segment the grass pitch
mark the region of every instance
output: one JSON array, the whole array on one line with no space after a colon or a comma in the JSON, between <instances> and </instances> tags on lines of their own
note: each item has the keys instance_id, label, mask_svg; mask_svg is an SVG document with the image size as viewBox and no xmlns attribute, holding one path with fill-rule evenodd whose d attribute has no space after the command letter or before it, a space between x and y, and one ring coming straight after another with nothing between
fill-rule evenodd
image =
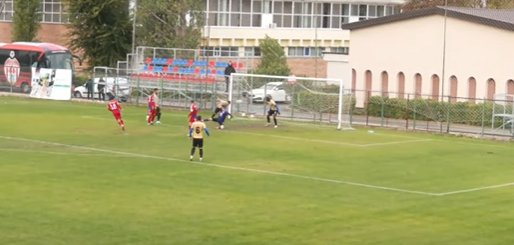
<instances>
[{"instance_id":1,"label":"grass pitch","mask_svg":"<svg viewBox=\"0 0 514 245\"><path fill-rule=\"evenodd\" d=\"M332 128L284 123L277 129L263 127L264 121L228 121L226 131L212 130L214 124L209 124L212 136L206 140L204 162L189 162L190 142L187 137L187 112L163 111L163 125L147 127L145 121L146 108L126 106L124 113L127 129L126 133L121 132L104 105L34 100L2 97L0 104L0 244L17 245L249 245L271 244L276 245L504 245L514 244L513 199L514 177L513 144L483 141L443 136L378 130L370 135L365 128L352 131L337 131Z\"/></svg>"}]
</instances>

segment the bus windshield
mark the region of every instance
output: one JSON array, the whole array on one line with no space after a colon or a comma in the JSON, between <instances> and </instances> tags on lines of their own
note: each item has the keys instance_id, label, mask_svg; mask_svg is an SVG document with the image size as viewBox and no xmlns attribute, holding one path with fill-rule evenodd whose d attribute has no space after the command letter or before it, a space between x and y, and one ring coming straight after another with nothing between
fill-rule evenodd
<instances>
[{"instance_id":1,"label":"bus windshield","mask_svg":"<svg viewBox=\"0 0 514 245\"><path fill-rule=\"evenodd\" d=\"M74 70L74 65L72 55L69 53L46 53L45 55L47 60L49 61L50 67L50 68L55 69L63 69Z\"/></svg>"}]
</instances>

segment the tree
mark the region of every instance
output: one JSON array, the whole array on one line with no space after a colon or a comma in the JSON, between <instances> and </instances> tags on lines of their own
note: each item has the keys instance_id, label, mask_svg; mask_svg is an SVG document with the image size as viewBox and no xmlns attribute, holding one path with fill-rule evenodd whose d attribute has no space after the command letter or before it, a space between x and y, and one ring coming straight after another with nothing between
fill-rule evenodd
<instances>
[{"instance_id":1,"label":"tree","mask_svg":"<svg viewBox=\"0 0 514 245\"><path fill-rule=\"evenodd\" d=\"M286 56L284 51L277 40L270 37L266 35L265 39L260 41L259 45L261 52L261 59L254 73L257 74L273 75L278 76L286 76L290 75L290 69L287 64Z\"/></svg>"},{"instance_id":2,"label":"tree","mask_svg":"<svg viewBox=\"0 0 514 245\"><path fill-rule=\"evenodd\" d=\"M137 46L145 46L169 48L192 49L196 49L200 46L202 39L203 15L203 0L145 0L139 2L137 8L137 21L138 27L136 33Z\"/></svg>"},{"instance_id":3,"label":"tree","mask_svg":"<svg viewBox=\"0 0 514 245\"><path fill-rule=\"evenodd\" d=\"M447 0L448 6L461 7L477 8L481 8L485 6L492 9L499 9L514 8L514 1L510 0L451 0ZM405 11L419 10L420 9L438 6L443 6L446 4L446 0L407 0L405 4L402 5L402 9Z\"/></svg>"},{"instance_id":4,"label":"tree","mask_svg":"<svg viewBox=\"0 0 514 245\"><path fill-rule=\"evenodd\" d=\"M15 13L13 17L13 41L35 41L38 31L40 27L40 21L41 15L39 10L40 2L39 0L23 0L21 1L14 1L13 4L14 4L13 9Z\"/></svg>"},{"instance_id":5,"label":"tree","mask_svg":"<svg viewBox=\"0 0 514 245\"><path fill-rule=\"evenodd\" d=\"M68 46L75 52L82 53L84 59L91 68L95 66L106 66L113 67L121 60L126 60L126 55L129 51L131 47L132 37L132 28L129 13L129 0L65 0L67 5L70 18L70 23L68 24L70 41Z\"/></svg>"}]
</instances>

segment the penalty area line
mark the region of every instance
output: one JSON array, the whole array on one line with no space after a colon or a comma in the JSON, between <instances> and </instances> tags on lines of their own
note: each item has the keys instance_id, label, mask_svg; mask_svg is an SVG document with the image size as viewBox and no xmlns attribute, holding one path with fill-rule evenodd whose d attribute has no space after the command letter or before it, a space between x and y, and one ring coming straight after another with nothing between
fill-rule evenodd
<instances>
[{"instance_id":1,"label":"penalty area line","mask_svg":"<svg viewBox=\"0 0 514 245\"><path fill-rule=\"evenodd\" d=\"M414 194L429 196L438 196L438 194L426 192L410 190L395 188L352 182L330 179L293 174L254 169L207 163L191 161L180 159L147 155L125 152L102 149L82 146L72 145L60 143L14 137L4 136L0 136L3 139L13 140L36 143L80 149L95 151L99 152L144 158L162 160L170 161L174 162L187 163L218 168L234 170L280 176L324 182L339 184L343 185L363 187L365 188L382 190L394 192Z\"/></svg>"},{"instance_id":2,"label":"penalty area line","mask_svg":"<svg viewBox=\"0 0 514 245\"><path fill-rule=\"evenodd\" d=\"M455 191L442 193L438 193L437 196L446 196L460 194L473 192L491 189L496 189L506 187L514 186L514 182L510 182L512 183L508 183L497 185L487 186L483 187L468 189Z\"/></svg>"}]
</instances>

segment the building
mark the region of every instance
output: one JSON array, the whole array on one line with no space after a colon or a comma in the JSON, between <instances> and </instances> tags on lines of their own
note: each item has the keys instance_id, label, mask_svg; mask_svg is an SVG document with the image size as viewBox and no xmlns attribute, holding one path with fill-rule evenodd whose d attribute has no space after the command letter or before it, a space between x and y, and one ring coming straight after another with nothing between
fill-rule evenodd
<instances>
[{"instance_id":1,"label":"building","mask_svg":"<svg viewBox=\"0 0 514 245\"><path fill-rule=\"evenodd\" d=\"M212 50L213 55L230 58L235 56L252 58L257 62L261 53L258 47L259 41L267 35L280 41L288 58L290 66L294 74L322 77L326 76L326 63L321 57L323 52L348 53L349 39L348 31L341 30L342 25L368 19L391 15L399 12L397 5L402 3L406 0L292 0L288 1L268 0L204 0L207 24L204 29L204 49ZM41 0L42 20L41 30L38 36L39 40L49 42L66 45L66 29L63 24L67 21L68 15L59 0ZM4 0L0 4L5 3L4 10L0 15L0 42L10 42L13 11L13 0Z\"/></svg>"},{"instance_id":2,"label":"building","mask_svg":"<svg viewBox=\"0 0 514 245\"><path fill-rule=\"evenodd\" d=\"M511 63L505 60L514 56L512 45L514 41L514 10L475 9L451 7L436 7L417 11L408 12L390 16L343 25L342 28L350 30L351 42L349 55L340 57L337 69L345 69L346 80L351 80L351 87L356 90L357 99L361 107L368 90L373 96L385 93L390 97L406 98L409 93L410 98L421 97L439 100L443 96L450 96L452 101L465 101L474 102L482 98L493 99L494 94L503 93L514 94L514 70Z\"/></svg>"}]
</instances>

